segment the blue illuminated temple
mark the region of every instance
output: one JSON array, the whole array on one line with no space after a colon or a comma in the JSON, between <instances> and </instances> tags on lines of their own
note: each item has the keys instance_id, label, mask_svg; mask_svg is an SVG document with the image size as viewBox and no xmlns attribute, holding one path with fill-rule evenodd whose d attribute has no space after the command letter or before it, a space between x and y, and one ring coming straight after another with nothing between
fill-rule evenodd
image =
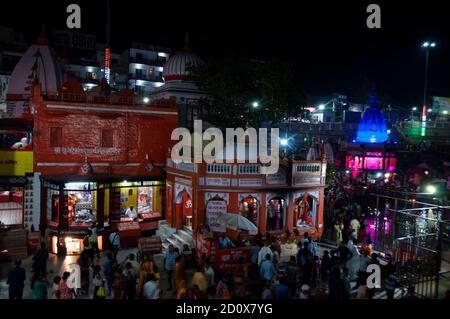
<instances>
[{"instance_id":1,"label":"blue illuminated temple","mask_svg":"<svg viewBox=\"0 0 450 319\"><path fill-rule=\"evenodd\" d=\"M358 126L356 140L356 142L363 143L383 143L388 140L388 136L386 123L383 115L378 107L369 107L365 112Z\"/></svg>"}]
</instances>

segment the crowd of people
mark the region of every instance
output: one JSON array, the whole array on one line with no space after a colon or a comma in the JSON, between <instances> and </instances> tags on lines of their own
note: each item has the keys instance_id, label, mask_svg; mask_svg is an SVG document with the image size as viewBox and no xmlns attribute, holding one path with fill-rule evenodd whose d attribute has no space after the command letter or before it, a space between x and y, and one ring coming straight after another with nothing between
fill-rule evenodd
<instances>
[{"instance_id":1,"label":"crowd of people","mask_svg":"<svg viewBox=\"0 0 450 319\"><path fill-rule=\"evenodd\" d=\"M296 248L290 256L283 255L281 238L277 236L260 235L250 238L238 236L233 242L224 234L217 239L219 249L232 249L247 245L252 255L247 263L242 256L232 273L221 273L206 255L196 261L195 254L186 244L182 251L172 245L167 248L161 271L157 266L153 256L144 254L139 262L134 254L130 254L122 261L117 260L120 247L120 237L118 232L113 230L109 236L110 249L102 254L102 259L98 248L96 228L94 224L83 240L83 250L77 261L80 272L80 282L79 289L75 289L70 281L71 275L68 271L54 276L52 283L48 282L47 261L49 257L45 240L33 256L31 284L32 298L39 299L51 298L60 299L70 299L80 297L98 299L154 299L165 298L188 299L232 298L243 299L325 299L372 298L378 288L372 288L367 285L368 271L369 265L380 265L381 257L372 251L372 234L364 232L364 217L367 213L367 205L362 205L366 196L355 188L349 195L341 184L336 183L327 190L325 201L330 208L329 215L332 224L327 226L331 231L335 247L327 250L320 249L314 239L306 232L301 236L298 232L290 235L289 239ZM10 299L22 299L26 272L21 266L21 261L17 259L8 276ZM393 299L399 284L399 276L387 255L382 268L382 287L388 299ZM405 298L413 299L417 297L412 285L404 294Z\"/></svg>"}]
</instances>

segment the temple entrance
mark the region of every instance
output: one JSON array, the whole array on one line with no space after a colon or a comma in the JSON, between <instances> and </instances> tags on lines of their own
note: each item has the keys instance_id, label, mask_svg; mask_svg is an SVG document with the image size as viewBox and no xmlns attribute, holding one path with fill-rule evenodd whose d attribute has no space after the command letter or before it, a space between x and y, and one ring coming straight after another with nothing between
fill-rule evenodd
<instances>
[{"instance_id":1,"label":"temple entrance","mask_svg":"<svg viewBox=\"0 0 450 319\"><path fill-rule=\"evenodd\" d=\"M259 213L259 208L260 208L258 200L254 197L252 196L248 196L241 200L239 210L240 214L248 219L257 226L258 226Z\"/></svg>"},{"instance_id":2,"label":"temple entrance","mask_svg":"<svg viewBox=\"0 0 450 319\"><path fill-rule=\"evenodd\" d=\"M267 214L267 231L276 231L283 230L285 226L286 204L286 200L282 197L275 197L268 201Z\"/></svg>"},{"instance_id":3,"label":"temple entrance","mask_svg":"<svg viewBox=\"0 0 450 319\"><path fill-rule=\"evenodd\" d=\"M307 193L300 197L295 200L294 217L294 224L297 227L314 226L316 213L317 213L317 209L316 200L312 196Z\"/></svg>"},{"instance_id":4,"label":"temple entrance","mask_svg":"<svg viewBox=\"0 0 450 319\"><path fill-rule=\"evenodd\" d=\"M178 194L176 198L176 211L175 228L181 228L184 226L192 226L192 208L193 206L192 199L187 191L184 190Z\"/></svg>"}]
</instances>

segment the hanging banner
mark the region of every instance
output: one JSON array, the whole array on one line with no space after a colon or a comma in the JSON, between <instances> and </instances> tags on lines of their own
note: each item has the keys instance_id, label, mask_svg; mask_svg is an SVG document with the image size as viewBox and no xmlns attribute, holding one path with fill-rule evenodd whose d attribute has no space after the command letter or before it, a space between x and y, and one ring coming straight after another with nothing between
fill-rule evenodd
<instances>
[{"instance_id":1,"label":"hanging banner","mask_svg":"<svg viewBox=\"0 0 450 319\"><path fill-rule=\"evenodd\" d=\"M206 211L206 215L207 223L210 229L210 231L217 232L225 232L226 229L225 226L217 221L218 217L222 214L225 214L227 211L227 203L223 200L210 200L207 204Z\"/></svg>"}]
</instances>

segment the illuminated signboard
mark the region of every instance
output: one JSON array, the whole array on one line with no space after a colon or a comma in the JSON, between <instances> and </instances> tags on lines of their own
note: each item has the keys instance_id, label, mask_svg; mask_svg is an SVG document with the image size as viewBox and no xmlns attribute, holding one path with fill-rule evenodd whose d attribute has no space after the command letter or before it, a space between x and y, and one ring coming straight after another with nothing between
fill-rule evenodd
<instances>
[{"instance_id":1,"label":"illuminated signboard","mask_svg":"<svg viewBox=\"0 0 450 319\"><path fill-rule=\"evenodd\" d=\"M107 81L108 85L110 82L110 49L111 48L107 47L105 49L105 62L104 60L105 68L105 77Z\"/></svg>"},{"instance_id":2,"label":"illuminated signboard","mask_svg":"<svg viewBox=\"0 0 450 319\"><path fill-rule=\"evenodd\" d=\"M33 173L33 151L0 151L0 176L23 176L27 173Z\"/></svg>"}]
</instances>

